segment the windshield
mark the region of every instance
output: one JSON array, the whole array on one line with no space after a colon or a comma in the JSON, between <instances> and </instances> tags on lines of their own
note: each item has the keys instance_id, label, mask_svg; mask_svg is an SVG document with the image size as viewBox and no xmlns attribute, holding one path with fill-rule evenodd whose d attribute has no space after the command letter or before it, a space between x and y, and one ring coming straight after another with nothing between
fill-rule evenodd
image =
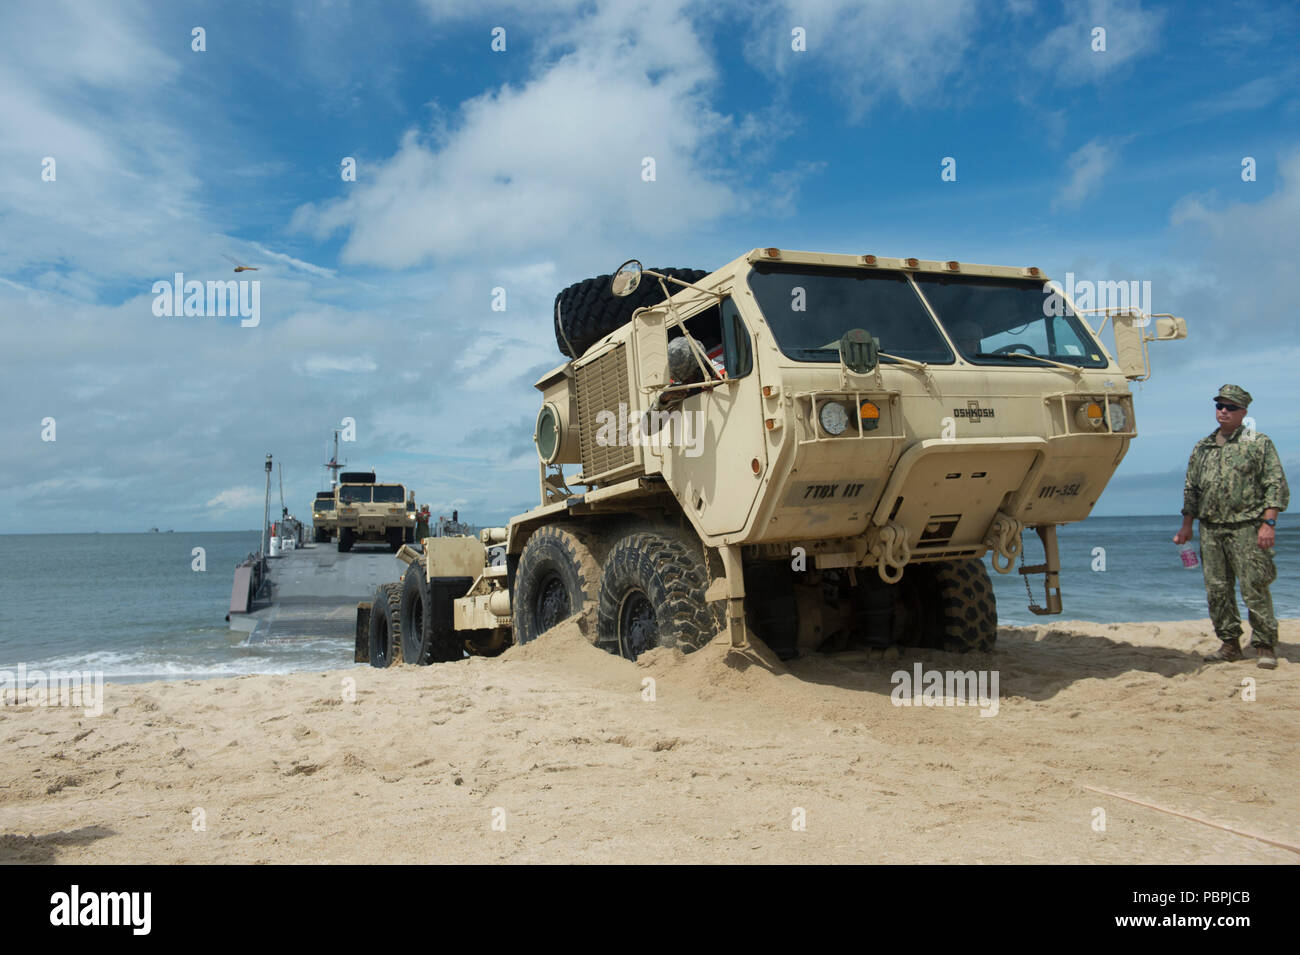
<instances>
[{"instance_id":1,"label":"windshield","mask_svg":"<svg viewBox=\"0 0 1300 955\"><path fill-rule=\"evenodd\" d=\"M373 489L373 503L402 503L405 499L405 490L403 486L399 485L376 485Z\"/></svg>"},{"instance_id":2,"label":"windshield","mask_svg":"<svg viewBox=\"0 0 1300 955\"><path fill-rule=\"evenodd\" d=\"M1099 347L1076 316L1052 315L1049 300L1040 281L939 274L917 274L914 279L964 357L975 364L1042 366L1030 356L1040 356L1083 367L1104 367L1107 363Z\"/></svg>"},{"instance_id":3,"label":"windshield","mask_svg":"<svg viewBox=\"0 0 1300 955\"><path fill-rule=\"evenodd\" d=\"M338 498L341 503L361 503L370 502L371 486L367 485L340 485L338 492Z\"/></svg>"},{"instance_id":4,"label":"windshield","mask_svg":"<svg viewBox=\"0 0 1300 955\"><path fill-rule=\"evenodd\" d=\"M325 499L317 499L314 503L315 509L319 511L332 511L336 508L333 499Z\"/></svg>"},{"instance_id":5,"label":"windshield","mask_svg":"<svg viewBox=\"0 0 1300 955\"><path fill-rule=\"evenodd\" d=\"M866 329L878 340L881 352L928 363L953 363L954 357L905 274L897 272L873 272L853 269L756 263L747 280L783 354L800 361L839 363L838 342L846 331L856 328ZM882 355L885 364L892 360Z\"/></svg>"}]
</instances>

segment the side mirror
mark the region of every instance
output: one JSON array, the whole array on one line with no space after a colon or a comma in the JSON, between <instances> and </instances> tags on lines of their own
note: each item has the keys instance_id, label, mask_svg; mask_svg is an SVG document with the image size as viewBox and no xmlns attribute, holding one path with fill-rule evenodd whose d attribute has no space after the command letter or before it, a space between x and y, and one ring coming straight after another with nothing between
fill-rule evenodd
<instances>
[{"instance_id":1,"label":"side mirror","mask_svg":"<svg viewBox=\"0 0 1300 955\"><path fill-rule=\"evenodd\" d=\"M669 382L669 360L666 318L664 311L643 309L635 313L632 320L634 341L636 346L636 360L640 375L640 385L642 389L651 390L667 386Z\"/></svg>"},{"instance_id":2,"label":"side mirror","mask_svg":"<svg viewBox=\"0 0 1300 955\"><path fill-rule=\"evenodd\" d=\"M1150 320L1134 312L1116 314L1112 320L1116 346L1116 360L1126 380L1146 380L1149 376L1144 329Z\"/></svg>"},{"instance_id":3,"label":"side mirror","mask_svg":"<svg viewBox=\"0 0 1300 955\"><path fill-rule=\"evenodd\" d=\"M625 297L633 293L639 286L643 270L642 264L638 260L632 259L619 266L612 279L611 288L612 294L618 297Z\"/></svg>"},{"instance_id":4,"label":"side mirror","mask_svg":"<svg viewBox=\"0 0 1300 955\"><path fill-rule=\"evenodd\" d=\"M851 329L840 339L839 352L841 362L846 369L854 374L863 375L874 371L878 363L878 350L879 344L869 332L863 329Z\"/></svg>"},{"instance_id":5,"label":"side mirror","mask_svg":"<svg viewBox=\"0 0 1300 955\"><path fill-rule=\"evenodd\" d=\"M1157 319L1155 325L1155 340L1161 341L1172 340L1181 340L1187 337L1186 320L1180 317L1168 316Z\"/></svg>"}]
</instances>

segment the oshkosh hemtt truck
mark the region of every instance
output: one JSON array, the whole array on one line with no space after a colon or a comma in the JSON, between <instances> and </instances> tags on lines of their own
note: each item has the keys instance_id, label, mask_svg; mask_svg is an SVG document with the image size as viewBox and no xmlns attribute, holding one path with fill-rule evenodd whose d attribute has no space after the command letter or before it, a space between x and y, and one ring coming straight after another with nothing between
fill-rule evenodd
<instances>
[{"instance_id":1,"label":"oshkosh hemtt truck","mask_svg":"<svg viewBox=\"0 0 1300 955\"><path fill-rule=\"evenodd\" d=\"M376 483L374 471L366 472L342 472L335 494L339 552L349 552L357 542L386 543L394 553L405 543L413 542L415 537L416 514L413 501L409 504L405 485L393 483Z\"/></svg>"},{"instance_id":2,"label":"oshkosh hemtt truck","mask_svg":"<svg viewBox=\"0 0 1300 955\"><path fill-rule=\"evenodd\" d=\"M711 273L642 269L636 261L559 293L554 319L558 346L570 359L535 383L543 396L536 427L540 505L474 538L427 539L400 584L387 585L358 613L358 656L384 666L402 654L408 662L446 661L527 641L574 613L593 642L629 658L660 644L695 650L722 628L739 647L754 633L783 656L844 647L907 645L986 651L995 644L997 616L984 555L1000 573L1011 571L1027 526L1041 539L1044 559L1020 572L1044 575L1045 613L1061 612L1056 527L1087 517L1137 432L1129 381L1148 377L1147 342L1185 338L1183 319L1116 309L1093 328L1038 268L756 249ZM1117 344L1112 356L1098 336L1109 321Z\"/></svg>"}]
</instances>

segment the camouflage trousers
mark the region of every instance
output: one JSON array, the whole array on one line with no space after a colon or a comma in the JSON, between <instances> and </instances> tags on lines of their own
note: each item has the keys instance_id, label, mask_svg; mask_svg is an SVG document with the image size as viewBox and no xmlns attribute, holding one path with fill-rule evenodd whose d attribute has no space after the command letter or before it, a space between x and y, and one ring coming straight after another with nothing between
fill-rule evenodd
<instances>
[{"instance_id":1,"label":"camouflage trousers","mask_svg":"<svg viewBox=\"0 0 1300 955\"><path fill-rule=\"evenodd\" d=\"M1255 646L1273 646L1277 643L1278 627L1268 587L1277 577L1271 550L1260 549L1257 542L1259 522L1212 523L1200 521L1200 552L1211 620L1218 638L1226 642L1238 642L1243 633L1235 592L1238 578L1252 629L1251 643Z\"/></svg>"}]
</instances>

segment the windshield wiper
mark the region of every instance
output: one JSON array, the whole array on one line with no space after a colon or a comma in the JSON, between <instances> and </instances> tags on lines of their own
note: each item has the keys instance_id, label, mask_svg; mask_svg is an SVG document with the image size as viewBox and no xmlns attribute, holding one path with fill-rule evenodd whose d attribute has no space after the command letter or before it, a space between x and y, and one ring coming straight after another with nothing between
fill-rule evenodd
<instances>
[{"instance_id":1,"label":"windshield wiper","mask_svg":"<svg viewBox=\"0 0 1300 955\"><path fill-rule=\"evenodd\" d=\"M976 357L1017 358L1035 360L1054 367L1068 371L1077 376L1081 376L1082 370L1080 366L1063 363L1037 355L1033 355L1021 352L989 353L978 352Z\"/></svg>"}]
</instances>

